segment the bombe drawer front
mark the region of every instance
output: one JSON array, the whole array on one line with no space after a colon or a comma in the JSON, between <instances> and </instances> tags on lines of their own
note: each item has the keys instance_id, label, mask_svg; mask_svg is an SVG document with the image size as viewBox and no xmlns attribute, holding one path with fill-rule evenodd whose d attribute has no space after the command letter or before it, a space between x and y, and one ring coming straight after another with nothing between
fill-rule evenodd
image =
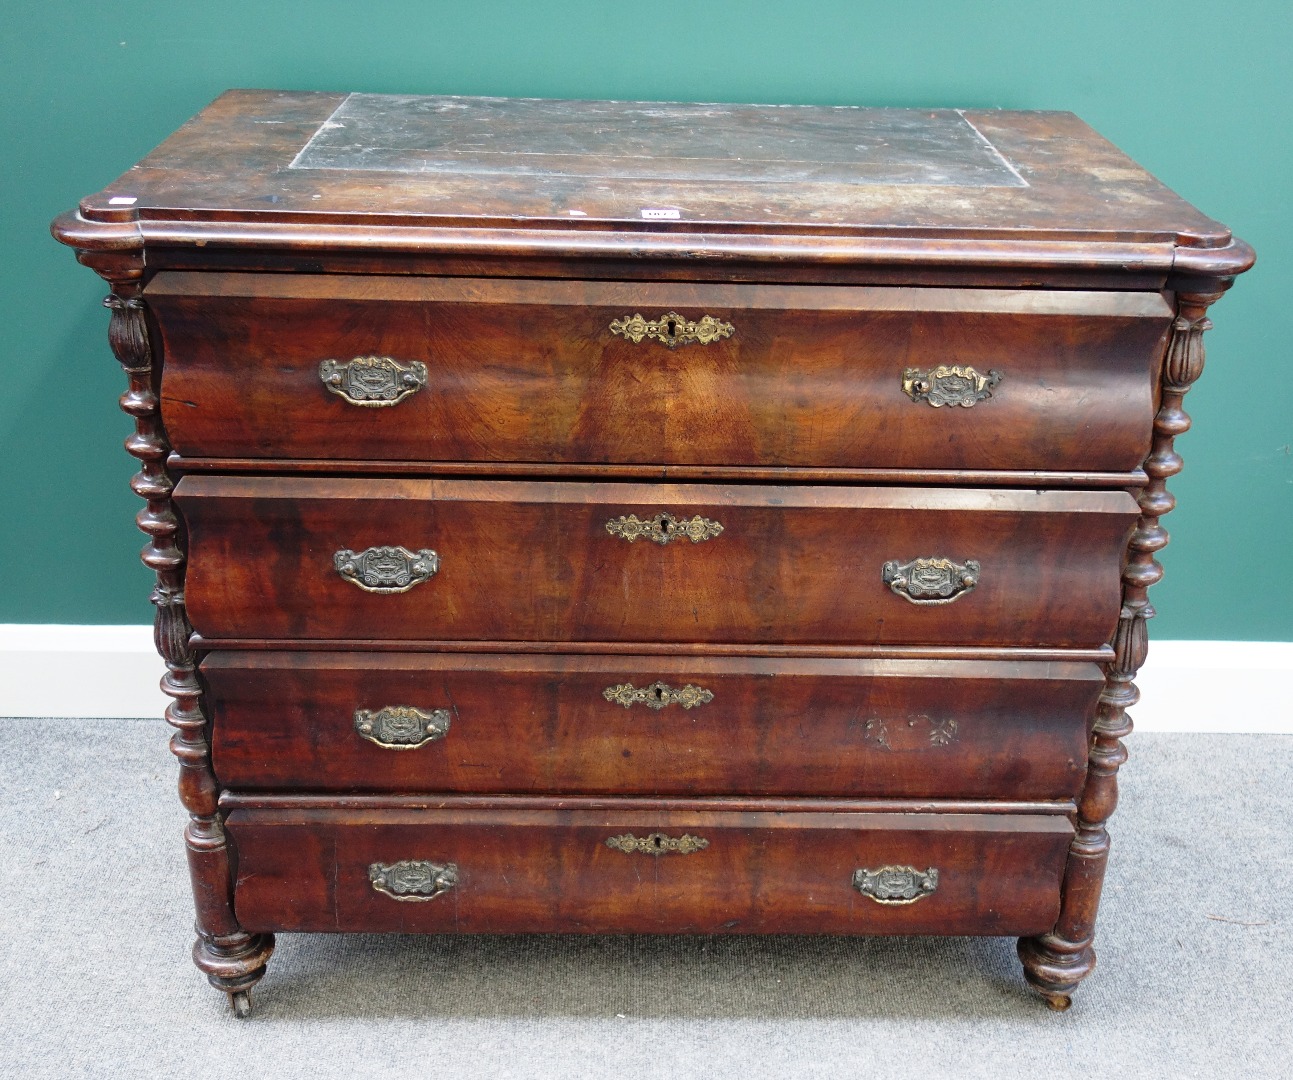
<instances>
[{"instance_id":1,"label":"bombe drawer front","mask_svg":"<svg viewBox=\"0 0 1293 1080\"><path fill-rule=\"evenodd\" d=\"M176 490L189 541L188 609L195 630L207 638L904 644L1098 646L1109 640L1117 618L1121 562L1138 507L1126 492L1058 492L867 488L298 479L188 476Z\"/></svg>"},{"instance_id":2,"label":"bombe drawer front","mask_svg":"<svg viewBox=\"0 0 1293 1080\"><path fill-rule=\"evenodd\" d=\"M1076 799L1085 774L1089 726L1104 676L1094 663L861 660L787 658L217 651L201 664L214 723L213 750L216 773L227 788L277 790L675 795L734 794L1037 800Z\"/></svg>"},{"instance_id":3,"label":"bombe drawer front","mask_svg":"<svg viewBox=\"0 0 1293 1080\"><path fill-rule=\"evenodd\" d=\"M1019 934L1044 932L1058 912L1059 886L1072 828L1064 815L1000 815L463 809L391 807L356 809L234 809L227 826L240 854L234 900L240 924L251 930L401 932L787 932L849 934Z\"/></svg>"},{"instance_id":4,"label":"bombe drawer front","mask_svg":"<svg viewBox=\"0 0 1293 1080\"><path fill-rule=\"evenodd\" d=\"M166 349L162 412L173 447L183 456L363 461L621 463L858 468L1119 471L1138 469L1150 443L1154 385L1172 312L1156 293L660 283L163 272L146 292Z\"/></svg>"}]
</instances>

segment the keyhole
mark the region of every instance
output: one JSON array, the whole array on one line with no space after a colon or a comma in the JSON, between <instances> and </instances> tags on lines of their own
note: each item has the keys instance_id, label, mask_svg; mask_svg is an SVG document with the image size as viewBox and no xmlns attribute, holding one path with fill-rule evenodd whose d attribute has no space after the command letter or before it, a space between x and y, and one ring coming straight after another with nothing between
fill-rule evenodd
<instances>
[{"instance_id":1,"label":"keyhole","mask_svg":"<svg viewBox=\"0 0 1293 1080\"><path fill-rule=\"evenodd\" d=\"M674 319L669 319L667 322L667 330L670 337L676 336L676 330L677 324Z\"/></svg>"},{"instance_id":2,"label":"keyhole","mask_svg":"<svg viewBox=\"0 0 1293 1080\"><path fill-rule=\"evenodd\" d=\"M652 836L652 842L656 848L660 848L662 845L662 838L659 834Z\"/></svg>"},{"instance_id":3,"label":"keyhole","mask_svg":"<svg viewBox=\"0 0 1293 1080\"><path fill-rule=\"evenodd\" d=\"M663 690L659 688L655 688L653 692L656 701L663 702L665 697Z\"/></svg>"}]
</instances>

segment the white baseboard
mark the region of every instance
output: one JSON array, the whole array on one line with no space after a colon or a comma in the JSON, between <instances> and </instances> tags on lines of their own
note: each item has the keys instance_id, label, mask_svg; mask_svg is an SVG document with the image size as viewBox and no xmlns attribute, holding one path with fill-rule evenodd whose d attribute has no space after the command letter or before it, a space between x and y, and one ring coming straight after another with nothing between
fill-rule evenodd
<instances>
[{"instance_id":1,"label":"white baseboard","mask_svg":"<svg viewBox=\"0 0 1293 1080\"><path fill-rule=\"evenodd\" d=\"M1151 640L1148 659L1135 680L1143 699L1129 711L1138 730L1153 731L1293 734L1293 707L1289 688L1293 675L1293 642L1197 641L1174 640L1156 641Z\"/></svg>"},{"instance_id":2,"label":"white baseboard","mask_svg":"<svg viewBox=\"0 0 1293 1080\"><path fill-rule=\"evenodd\" d=\"M169 701L159 687L165 668L155 649L151 625L121 625L0 624L0 716L91 718L128 718L161 717Z\"/></svg>"},{"instance_id":3,"label":"white baseboard","mask_svg":"<svg viewBox=\"0 0 1293 1080\"><path fill-rule=\"evenodd\" d=\"M150 626L38 625L0 623L0 716L95 718L135 718L160 716L168 702L158 687L164 668L154 650ZM1293 715L1289 687L1293 677L1293 642L1191 641L1155 641L1137 681L1144 699L1131 711L1138 731L1293 734Z\"/></svg>"}]
</instances>

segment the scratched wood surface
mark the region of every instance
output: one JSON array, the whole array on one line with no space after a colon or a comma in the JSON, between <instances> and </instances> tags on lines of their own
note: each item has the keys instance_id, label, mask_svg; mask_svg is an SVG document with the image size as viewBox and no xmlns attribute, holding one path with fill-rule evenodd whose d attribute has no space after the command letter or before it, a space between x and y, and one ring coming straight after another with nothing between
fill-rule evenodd
<instances>
[{"instance_id":1,"label":"scratched wood surface","mask_svg":"<svg viewBox=\"0 0 1293 1080\"><path fill-rule=\"evenodd\" d=\"M1191 207L1073 115L1059 112L956 111L435 98L238 90L227 92L105 191L82 202L81 214L90 221L201 220L248 216L267 222L303 219L390 224L399 219L473 223L560 222L573 227L602 224L690 228L700 222L727 231L937 232L944 239L956 234L1224 245L1230 232Z\"/></svg>"},{"instance_id":2,"label":"scratched wood surface","mask_svg":"<svg viewBox=\"0 0 1293 1080\"><path fill-rule=\"evenodd\" d=\"M971 187L1026 187L1026 182L963 114L954 110L818 108L710 104L581 102L576 120L568 102L554 100L392 95L354 93L338 107L291 162L290 168L404 173L582 177L603 180L644 179L810 184L818 183ZM545 131L546 140L536 147L534 131Z\"/></svg>"}]
</instances>

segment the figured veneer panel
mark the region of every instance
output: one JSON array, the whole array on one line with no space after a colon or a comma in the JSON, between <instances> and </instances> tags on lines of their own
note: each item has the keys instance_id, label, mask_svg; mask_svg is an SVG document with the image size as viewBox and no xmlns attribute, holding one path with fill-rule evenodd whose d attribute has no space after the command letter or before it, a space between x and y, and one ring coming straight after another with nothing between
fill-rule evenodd
<instances>
[{"instance_id":1,"label":"figured veneer panel","mask_svg":"<svg viewBox=\"0 0 1293 1080\"><path fill-rule=\"evenodd\" d=\"M234 809L226 823L239 854L234 903L240 923L252 931L808 933L853 934L1029 934L1049 930L1058 912L1060 880L1073 827L1063 815L1025 815L711 812L554 809L404 808L395 806L357 809ZM455 884L431 900L404 903L372 888L369 868L409 860L452 866ZM880 904L852 887L854 871L890 866L937 870L937 889L908 904ZM620 850L605 843L613 837L647 838L657 833L679 842L686 836L706 843L696 851L659 854Z\"/></svg>"},{"instance_id":2,"label":"figured veneer panel","mask_svg":"<svg viewBox=\"0 0 1293 1080\"><path fill-rule=\"evenodd\" d=\"M503 463L517 462L844 468L1124 471L1139 468L1150 442L1154 384L1172 311L1158 293L642 283L363 276L161 272L146 291L164 343L163 413L171 443L182 457ZM322 385L319 364L377 355L426 366L426 385L390 408L356 407ZM955 364L1001 375L989 398L969 407L934 407L903 394L905 370ZM650 339L635 344L609 328L634 313L653 320L671 311L693 320L709 314L734 328L728 338L670 349Z\"/></svg>"},{"instance_id":3,"label":"figured veneer panel","mask_svg":"<svg viewBox=\"0 0 1293 1080\"><path fill-rule=\"evenodd\" d=\"M384 791L597 793L695 795L751 794L855 797L1076 799L1085 774L1089 724L1104 677L1097 664L1081 663L716 658L710 657L254 652L214 652L201 665L214 722L213 751L217 775L225 788L297 791ZM397 705L450 712L448 734L413 750L384 748L356 734L354 712ZM657 682L709 692L703 703L625 706L606 697L606 689L629 684L641 689Z\"/></svg>"},{"instance_id":4,"label":"figured veneer panel","mask_svg":"<svg viewBox=\"0 0 1293 1080\"><path fill-rule=\"evenodd\" d=\"M970 490L187 476L175 492L187 526L190 560L186 594L192 626L205 638L581 641L1099 646L1110 638L1117 618L1121 565L1138 507L1126 492ZM429 580L397 595L366 592L340 577L333 563L334 552L395 545L438 552L440 570ZM978 586L946 604L915 604L893 593L881 578L884 563L932 556L981 563ZM607 521L630 515L646 518L663 512L719 522L723 533L703 542L628 540L607 533Z\"/></svg>"}]
</instances>

